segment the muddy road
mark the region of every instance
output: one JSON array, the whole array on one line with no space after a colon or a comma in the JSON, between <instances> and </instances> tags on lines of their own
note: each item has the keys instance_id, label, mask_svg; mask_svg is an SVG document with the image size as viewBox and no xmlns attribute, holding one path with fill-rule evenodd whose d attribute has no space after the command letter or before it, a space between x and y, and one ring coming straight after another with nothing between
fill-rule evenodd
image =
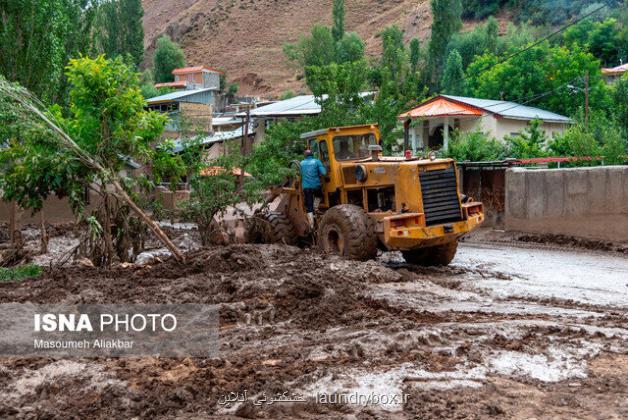
<instances>
[{"instance_id":1,"label":"muddy road","mask_svg":"<svg viewBox=\"0 0 628 420\"><path fill-rule=\"evenodd\" d=\"M259 245L237 245L191 251L184 266L171 261L108 270L80 267L49 270L38 280L0 284L0 303L15 302L52 303L208 303L220 305L220 353L215 358L77 358L64 360L5 357L0 359L0 418L136 417L151 418L512 418L609 418L628 418L628 258L623 254L573 250L525 244L521 246L464 242L450 267L426 268L406 265L396 253L384 254L377 261L353 262L291 247ZM264 395L303 394L305 401L257 404ZM247 392L247 399L226 403L225 395Z\"/></svg>"}]
</instances>

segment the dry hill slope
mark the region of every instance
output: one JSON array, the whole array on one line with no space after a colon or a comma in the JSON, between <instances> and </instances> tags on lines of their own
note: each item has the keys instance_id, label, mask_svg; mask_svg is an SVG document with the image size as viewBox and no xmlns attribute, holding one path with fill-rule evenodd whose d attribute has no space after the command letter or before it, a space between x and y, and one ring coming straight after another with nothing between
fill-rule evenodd
<instances>
[{"instance_id":1,"label":"dry hill slope","mask_svg":"<svg viewBox=\"0 0 628 420\"><path fill-rule=\"evenodd\" d=\"M296 80L296 71L288 66L282 52L283 43L296 41L300 35L307 34L313 24L331 24L331 0L144 0L145 45L150 59L156 38L165 32L183 46L187 60L190 65L204 64L223 68L227 71L229 80L239 82L241 93L256 93L264 96L277 95L288 89L298 91L303 89L303 83ZM428 0L347 0L346 5L346 30L358 32L367 42L367 53L374 54L381 48L376 34L387 25L397 24L406 31L406 37L419 36L423 41L429 33L431 18Z\"/></svg>"}]
</instances>

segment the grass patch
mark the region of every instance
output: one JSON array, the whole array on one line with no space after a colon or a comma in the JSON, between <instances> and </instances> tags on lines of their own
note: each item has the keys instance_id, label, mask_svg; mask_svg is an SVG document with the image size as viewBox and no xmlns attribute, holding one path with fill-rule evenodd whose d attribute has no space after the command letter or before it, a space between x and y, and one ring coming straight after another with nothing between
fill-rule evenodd
<instances>
[{"instance_id":1,"label":"grass patch","mask_svg":"<svg viewBox=\"0 0 628 420\"><path fill-rule=\"evenodd\" d=\"M40 266L33 264L29 264L10 268L0 268L0 281L21 281L25 279L31 278L35 278L40 276L42 272L42 268Z\"/></svg>"}]
</instances>

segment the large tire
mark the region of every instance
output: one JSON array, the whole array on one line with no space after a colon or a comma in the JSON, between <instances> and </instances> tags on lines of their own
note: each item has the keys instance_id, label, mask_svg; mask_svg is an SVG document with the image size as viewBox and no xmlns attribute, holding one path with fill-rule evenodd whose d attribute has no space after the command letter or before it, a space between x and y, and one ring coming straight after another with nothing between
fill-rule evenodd
<instances>
[{"instance_id":1,"label":"large tire","mask_svg":"<svg viewBox=\"0 0 628 420\"><path fill-rule=\"evenodd\" d=\"M364 260L375 258L377 254L377 239L371 218L366 214L362 208L355 205L347 204L341 204L333 207L325 212L319 224L317 235L318 245L325 253L337 254L351 259Z\"/></svg>"},{"instance_id":2,"label":"large tire","mask_svg":"<svg viewBox=\"0 0 628 420\"><path fill-rule=\"evenodd\" d=\"M288 245L293 245L297 243L298 237L293 225L286 215L281 212L267 212L255 215L248 227L247 237L249 242L258 243L284 243Z\"/></svg>"},{"instance_id":3,"label":"large tire","mask_svg":"<svg viewBox=\"0 0 628 420\"><path fill-rule=\"evenodd\" d=\"M452 261L455 256L457 248L457 241L453 241L446 244L442 245L407 251L401 251L407 263L425 266L442 266L447 265Z\"/></svg>"}]
</instances>

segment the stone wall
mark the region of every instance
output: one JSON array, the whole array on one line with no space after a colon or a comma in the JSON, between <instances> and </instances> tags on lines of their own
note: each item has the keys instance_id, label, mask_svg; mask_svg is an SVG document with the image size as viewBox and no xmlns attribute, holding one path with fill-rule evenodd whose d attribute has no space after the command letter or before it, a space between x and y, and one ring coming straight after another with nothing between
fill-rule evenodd
<instances>
[{"instance_id":1,"label":"stone wall","mask_svg":"<svg viewBox=\"0 0 628 420\"><path fill-rule=\"evenodd\" d=\"M507 170L505 184L506 193L505 220L505 230L519 231L542 234L559 234L594 239L616 241L628 241L628 166L606 166L602 167L557 169L528 169L516 168Z\"/></svg>"}]
</instances>

